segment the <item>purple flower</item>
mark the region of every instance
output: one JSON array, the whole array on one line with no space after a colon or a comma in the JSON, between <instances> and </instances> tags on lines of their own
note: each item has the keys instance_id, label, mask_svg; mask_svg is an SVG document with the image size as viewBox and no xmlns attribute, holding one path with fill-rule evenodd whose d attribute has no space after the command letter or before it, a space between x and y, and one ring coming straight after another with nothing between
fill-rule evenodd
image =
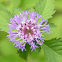
<instances>
[{"instance_id":1,"label":"purple flower","mask_svg":"<svg viewBox=\"0 0 62 62\"><path fill-rule=\"evenodd\" d=\"M31 45L30 49L33 49L31 51L35 50L36 52L36 48L40 48L37 46L37 44L42 45L44 41L45 40L47 39L42 38L44 32L49 32L50 26L49 28L49 24L47 24L48 20L45 20L40 17L43 17L35 12L31 12L31 14L29 10L28 12L26 11L27 12L23 11L25 12L18 14L20 15L17 15L14 17L10 19L10 25L9 23L10 28L8 34L10 35L6 36L11 40L9 41L13 41L15 46L16 43L16 47L17 47L23 51L24 49L26 52L26 48L25 47L27 42L30 46ZM38 24L38 19L40 18L43 20L39 23ZM38 43L34 44L36 43L32 41L36 41Z\"/></svg>"}]
</instances>

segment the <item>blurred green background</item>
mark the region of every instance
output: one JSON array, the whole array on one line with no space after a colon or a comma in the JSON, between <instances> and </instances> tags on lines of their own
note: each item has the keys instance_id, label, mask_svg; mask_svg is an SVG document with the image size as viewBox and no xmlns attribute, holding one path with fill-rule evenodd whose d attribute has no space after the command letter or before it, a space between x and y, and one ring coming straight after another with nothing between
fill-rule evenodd
<instances>
[{"instance_id":1,"label":"blurred green background","mask_svg":"<svg viewBox=\"0 0 62 62\"><path fill-rule=\"evenodd\" d=\"M8 39L6 39L7 33L3 31L0 31L0 62L48 62L44 55L44 53L41 47L41 50L38 54L34 53L28 55L28 58L27 56L26 54L27 60L28 61L23 60L25 59L19 56L17 51L18 49L17 47L16 49ZM23 10L27 10L26 9L34 7L39 0L0 0L0 10L3 8L3 9L8 11L9 13L13 13L14 9L19 8ZM56 38L57 37L62 37L62 0L55 0L54 5L55 3L55 9L56 11L52 18L49 19L49 23L55 23L53 24L57 25L57 27L54 31L54 33L51 34L50 38L51 37L54 38L54 35L53 37L52 34L54 34ZM1 18L2 15L0 15L0 18ZM0 20L1 22L0 23L2 23L2 21ZM24 53L23 56L25 55ZM0 12L0 13L1 13L2 12ZM7 14L6 13L6 15L7 15ZM3 23L4 23L4 22L3 21ZM60 33L59 34L59 32L60 32ZM47 36L47 38L48 38L48 37ZM9 41L9 42L8 43L8 41ZM21 54L22 54L22 53L21 52Z\"/></svg>"}]
</instances>

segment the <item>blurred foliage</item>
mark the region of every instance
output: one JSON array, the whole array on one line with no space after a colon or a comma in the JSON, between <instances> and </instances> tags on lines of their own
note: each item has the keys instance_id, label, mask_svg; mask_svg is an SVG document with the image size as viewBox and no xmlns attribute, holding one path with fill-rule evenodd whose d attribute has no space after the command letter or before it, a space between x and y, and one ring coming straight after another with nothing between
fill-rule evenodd
<instances>
[{"instance_id":1,"label":"blurred foliage","mask_svg":"<svg viewBox=\"0 0 62 62\"><path fill-rule=\"evenodd\" d=\"M8 10L8 11L12 11L13 9L18 7L20 5L21 1L22 0L1 0L0 5L0 7L2 7Z\"/></svg>"},{"instance_id":2,"label":"blurred foliage","mask_svg":"<svg viewBox=\"0 0 62 62\"><path fill-rule=\"evenodd\" d=\"M1 35L0 33L0 42L1 40L0 45L0 61L3 62L20 62L20 61L24 62L25 61L21 58L19 56L17 53L17 48L15 48L12 44L6 37L8 34L6 32L0 31Z\"/></svg>"},{"instance_id":3,"label":"blurred foliage","mask_svg":"<svg viewBox=\"0 0 62 62\"><path fill-rule=\"evenodd\" d=\"M57 11L61 11L62 13L62 0L55 0L55 8Z\"/></svg>"},{"instance_id":4,"label":"blurred foliage","mask_svg":"<svg viewBox=\"0 0 62 62\"><path fill-rule=\"evenodd\" d=\"M54 7L54 0L0 0L0 31L1 29L0 34L0 62L49 62L47 61L52 62L62 62L62 40L60 39L56 39L58 38L62 38L62 28L61 30L62 26L62 0L55 0L55 10ZM6 37L8 34L6 33L8 28L8 24L10 20L10 18L17 14L18 14L24 10L31 11L35 11L44 16L41 16L45 19L49 19L49 20L48 24L49 22L51 29L50 27L50 32L49 34L45 33L44 34L46 39L47 39L49 40L45 41L41 48L42 49L37 49L37 52L33 52L35 51L31 52L29 49L29 45L27 48L28 51L21 52L21 50L18 51L18 48L14 47L12 42L7 39ZM54 13L56 9L56 13L54 15ZM53 14L53 18L52 16Z\"/></svg>"},{"instance_id":5,"label":"blurred foliage","mask_svg":"<svg viewBox=\"0 0 62 62\"><path fill-rule=\"evenodd\" d=\"M21 6L21 8L26 10L28 8L34 7L38 1L39 0L21 0L20 8Z\"/></svg>"}]
</instances>

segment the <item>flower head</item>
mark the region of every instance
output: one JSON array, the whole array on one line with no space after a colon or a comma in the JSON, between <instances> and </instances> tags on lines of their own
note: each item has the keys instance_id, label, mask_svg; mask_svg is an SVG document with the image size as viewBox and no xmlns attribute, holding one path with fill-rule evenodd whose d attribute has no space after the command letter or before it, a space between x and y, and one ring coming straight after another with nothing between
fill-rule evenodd
<instances>
[{"instance_id":1,"label":"flower head","mask_svg":"<svg viewBox=\"0 0 62 62\"><path fill-rule=\"evenodd\" d=\"M49 25L47 25L48 20L41 19L43 20L39 23L38 24L38 19L42 17L42 16L36 13L37 12L31 12L31 14L29 10L28 12L26 11L27 12L23 11L25 12L18 14L20 15L17 15L14 17L10 19L10 25L9 23L10 28L8 34L10 35L6 36L11 39L9 40L15 42L13 43L17 45L15 46L20 48L19 49L23 50L21 51L25 50L26 52L26 47L25 49L26 43L27 43L32 46L29 48L33 50L31 51L35 50L36 52L36 48L38 48L37 44L42 45L45 39L43 38L42 37L44 32L49 32ZM35 42L32 41L36 41L36 45Z\"/></svg>"}]
</instances>

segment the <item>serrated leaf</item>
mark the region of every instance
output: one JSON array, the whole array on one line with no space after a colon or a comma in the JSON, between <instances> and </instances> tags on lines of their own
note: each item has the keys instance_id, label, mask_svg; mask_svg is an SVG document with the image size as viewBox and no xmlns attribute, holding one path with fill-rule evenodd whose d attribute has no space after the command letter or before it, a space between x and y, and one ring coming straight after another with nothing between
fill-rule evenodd
<instances>
[{"instance_id":1,"label":"serrated leaf","mask_svg":"<svg viewBox=\"0 0 62 62\"><path fill-rule=\"evenodd\" d=\"M36 12L42 15L42 18L47 19L51 18L54 13L55 13L54 6L54 0L38 0L40 1L36 4L35 8Z\"/></svg>"},{"instance_id":2,"label":"serrated leaf","mask_svg":"<svg viewBox=\"0 0 62 62\"><path fill-rule=\"evenodd\" d=\"M61 60L62 56L62 39L58 38L60 39L53 38L53 39L45 41L43 45L42 45L44 52L45 55L49 62L62 62L62 58Z\"/></svg>"},{"instance_id":3,"label":"serrated leaf","mask_svg":"<svg viewBox=\"0 0 62 62\"><path fill-rule=\"evenodd\" d=\"M57 53L57 54L62 55L62 41L59 37L59 39L53 38L53 39L45 41L44 44L46 45Z\"/></svg>"},{"instance_id":4,"label":"serrated leaf","mask_svg":"<svg viewBox=\"0 0 62 62\"><path fill-rule=\"evenodd\" d=\"M8 26L10 19L12 16L9 12L4 9L0 8L0 29L3 31L7 32L7 30L9 27Z\"/></svg>"},{"instance_id":5,"label":"serrated leaf","mask_svg":"<svg viewBox=\"0 0 62 62\"><path fill-rule=\"evenodd\" d=\"M48 46L48 45L43 44L42 47L44 51L45 57L47 58L48 62L62 62L62 56L58 54L53 50L49 47Z\"/></svg>"},{"instance_id":6,"label":"serrated leaf","mask_svg":"<svg viewBox=\"0 0 62 62\"><path fill-rule=\"evenodd\" d=\"M50 28L50 32L48 33L44 33L45 38L49 40L50 39L57 37L58 38L62 38L62 28L61 30L62 26L62 15L60 14L55 14L54 17L49 20Z\"/></svg>"}]
</instances>

